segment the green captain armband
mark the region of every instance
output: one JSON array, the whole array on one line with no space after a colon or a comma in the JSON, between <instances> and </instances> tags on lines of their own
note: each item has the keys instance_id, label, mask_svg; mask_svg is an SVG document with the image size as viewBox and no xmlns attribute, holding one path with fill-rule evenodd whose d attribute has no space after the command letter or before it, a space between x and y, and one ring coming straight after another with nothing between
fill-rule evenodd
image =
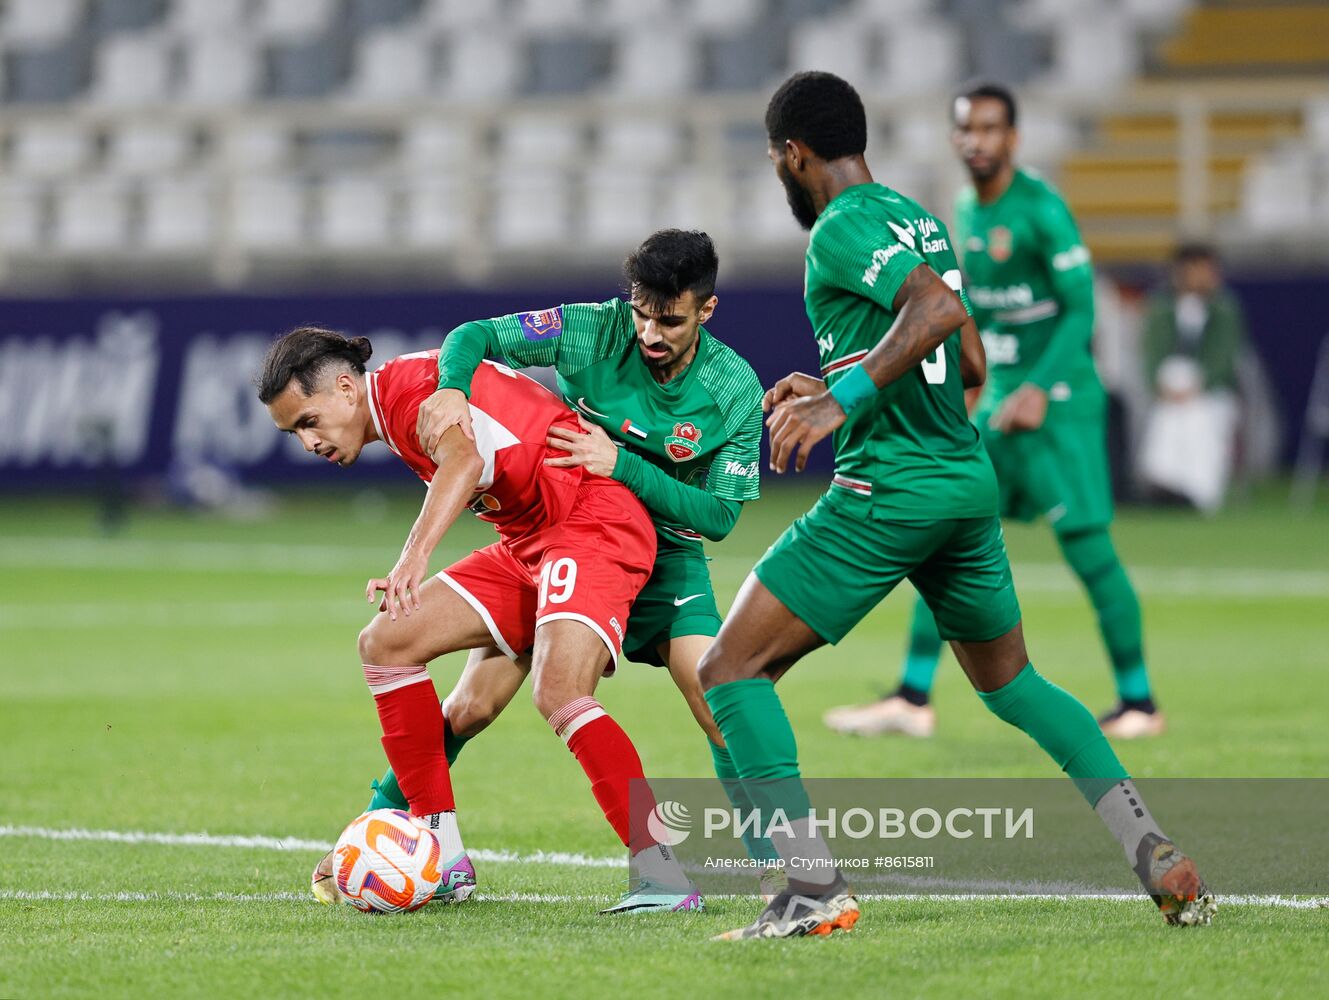
<instances>
[{"instance_id":1,"label":"green captain armband","mask_svg":"<svg viewBox=\"0 0 1329 1000\"><path fill-rule=\"evenodd\" d=\"M848 415L858 404L878 393L878 388L862 365L858 363L850 367L845 374L828 391L834 397Z\"/></svg>"}]
</instances>

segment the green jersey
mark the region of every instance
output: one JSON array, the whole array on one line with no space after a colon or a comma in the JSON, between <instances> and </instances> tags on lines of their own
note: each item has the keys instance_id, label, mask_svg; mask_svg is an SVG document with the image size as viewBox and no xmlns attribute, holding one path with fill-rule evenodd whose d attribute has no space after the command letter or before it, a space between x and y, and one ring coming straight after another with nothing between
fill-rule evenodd
<instances>
[{"instance_id":1,"label":"green jersey","mask_svg":"<svg viewBox=\"0 0 1329 1000\"><path fill-rule=\"evenodd\" d=\"M754 370L737 354L702 328L695 358L685 370L666 384L658 383L640 357L630 303L617 299L597 304L570 304L543 311L510 315L460 328L448 337L440 358L440 387L469 390L470 376L484 350L460 350L467 327L487 327L485 345L514 367L553 366L564 400L626 447L613 473L642 497L653 516L663 541L700 546L698 526L662 514L660 506L688 510L690 502L677 490L660 489L660 477L701 490L716 500L745 502L759 497L759 451L762 423L761 402L763 391Z\"/></svg>"},{"instance_id":2,"label":"green jersey","mask_svg":"<svg viewBox=\"0 0 1329 1000\"><path fill-rule=\"evenodd\" d=\"M987 356L988 380L983 406L989 407L1022 384L1034 383L1049 393L1053 413L1092 413L1101 409L1104 397L1090 351L1093 325L1093 277L1090 257L1071 214L1060 194L1036 173L1017 169L1009 187L992 204L981 204L973 187L964 190L957 198L955 232L962 255L966 283Z\"/></svg>"},{"instance_id":3,"label":"green jersey","mask_svg":"<svg viewBox=\"0 0 1329 1000\"><path fill-rule=\"evenodd\" d=\"M992 469L965 410L960 368L960 333L956 330L930 358L856 407L833 437L837 468L831 489L866 498L874 514L891 520L924 520L990 516L996 512L996 486ZM813 228L806 258L805 301L819 350L822 374L831 385L870 351L894 321L893 301L909 272L926 263L964 298L960 274L945 225L915 202L879 184L863 184L846 189L826 206Z\"/></svg>"}]
</instances>

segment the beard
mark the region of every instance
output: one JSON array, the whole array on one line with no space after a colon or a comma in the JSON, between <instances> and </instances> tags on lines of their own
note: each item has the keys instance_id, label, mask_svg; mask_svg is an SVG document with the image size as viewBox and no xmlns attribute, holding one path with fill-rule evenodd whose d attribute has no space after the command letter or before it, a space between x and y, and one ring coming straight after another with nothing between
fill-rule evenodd
<instances>
[{"instance_id":1,"label":"beard","mask_svg":"<svg viewBox=\"0 0 1329 1000\"><path fill-rule=\"evenodd\" d=\"M786 167L782 167L778 172L782 184L785 189L787 203L795 219L804 230L811 230L818 217L818 213L808 192L800 185Z\"/></svg>"}]
</instances>

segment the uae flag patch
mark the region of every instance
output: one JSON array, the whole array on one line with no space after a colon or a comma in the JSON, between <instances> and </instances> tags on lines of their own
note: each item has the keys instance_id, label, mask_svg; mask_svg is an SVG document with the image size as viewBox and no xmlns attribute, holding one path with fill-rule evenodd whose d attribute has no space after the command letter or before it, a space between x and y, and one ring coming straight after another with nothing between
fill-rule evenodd
<instances>
[{"instance_id":1,"label":"uae flag patch","mask_svg":"<svg viewBox=\"0 0 1329 1000\"><path fill-rule=\"evenodd\" d=\"M666 453L674 462L685 462L697 457L700 451L699 444L701 433L691 422L675 424L672 434L667 436L664 443Z\"/></svg>"}]
</instances>

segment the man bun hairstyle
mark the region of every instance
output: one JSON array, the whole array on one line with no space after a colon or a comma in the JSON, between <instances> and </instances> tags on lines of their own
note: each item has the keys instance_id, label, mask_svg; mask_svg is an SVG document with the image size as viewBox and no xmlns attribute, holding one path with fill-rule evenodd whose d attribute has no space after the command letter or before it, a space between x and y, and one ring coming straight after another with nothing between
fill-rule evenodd
<instances>
[{"instance_id":1,"label":"man bun hairstyle","mask_svg":"<svg viewBox=\"0 0 1329 1000\"><path fill-rule=\"evenodd\" d=\"M982 98L997 100L1004 106L1008 127L1014 128L1017 123L1017 104L1013 93L1009 87L993 81L972 81L961 88L952 103L952 119L955 114L955 103L962 99L973 100Z\"/></svg>"},{"instance_id":2,"label":"man bun hairstyle","mask_svg":"<svg viewBox=\"0 0 1329 1000\"><path fill-rule=\"evenodd\" d=\"M768 140L780 146L787 140L801 141L819 158L830 161L865 153L867 137L866 113L860 96L850 84L838 76L826 72L808 71L795 74L783 83L769 101L765 118Z\"/></svg>"},{"instance_id":3,"label":"man bun hairstyle","mask_svg":"<svg viewBox=\"0 0 1329 1000\"><path fill-rule=\"evenodd\" d=\"M282 393L292 380L296 381L303 395L310 396L317 390L328 373L339 366L362 375L366 370L365 364L372 354L372 345L366 337L348 338L338 332L315 326L302 326L287 332L272 344L254 381L260 401L266 405Z\"/></svg>"},{"instance_id":4,"label":"man bun hairstyle","mask_svg":"<svg viewBox=\"0 0 1329 1000\"><path fill-rule=\"evenodd\" d=\"M628 255L624 263L624 273L629 297L639 297L648 309L659 312L685 292L692 291L699 305L714 295L719 263L714 244L706 233L695 230L663 229L652 234Z\"/></svg>"}]
</instances>

